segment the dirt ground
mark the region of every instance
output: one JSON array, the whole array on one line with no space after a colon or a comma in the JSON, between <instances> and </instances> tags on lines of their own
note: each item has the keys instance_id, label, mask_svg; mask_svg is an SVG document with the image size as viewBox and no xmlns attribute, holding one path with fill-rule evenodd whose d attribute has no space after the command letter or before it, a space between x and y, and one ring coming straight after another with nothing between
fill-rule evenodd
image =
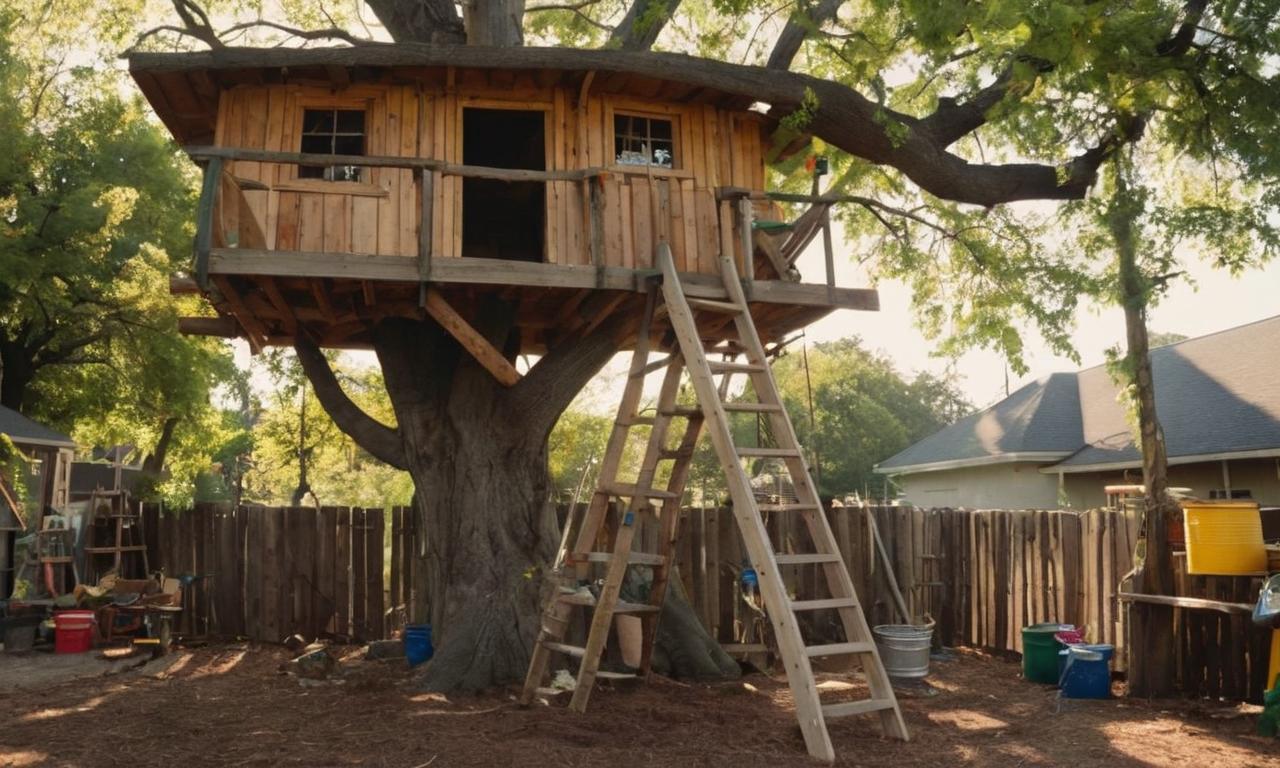
<instances>
[{"instance_id":1,"label":"dirt ground","mask_svg":"<svg viewBox=\"0 0 1280 768\"><path fill-rule=\"evenodd\" d=\"M598 688L586 716L568 712L563 700L522 710L510 692L448 698L415 690L402 662L346 661L344 683L306 686L278 669L289 656L280 648L223 646L176 653L160 661L105 677L100 673L30 691L0 687L0 766L276 766L386 766L397 768L472 766L733 766L809 766L784 681L755 674L731 685L691 685L660 679L645 685ZM963 652L950 661L934 661L930 680L937 694L906 696L901 700L914 740L906 744L881 739L875 716L835 720L830 728L840 766L1190 766L1201 767L1280 766L1280 743L1253 735L1255 709L1186 701L1059 701L1053 690L1021 681L1017 663ZM823 676L832 699L856 692L838 676ZM0 666L0 676L8 677L15 668Z\"/></svg>"}]
</instances>

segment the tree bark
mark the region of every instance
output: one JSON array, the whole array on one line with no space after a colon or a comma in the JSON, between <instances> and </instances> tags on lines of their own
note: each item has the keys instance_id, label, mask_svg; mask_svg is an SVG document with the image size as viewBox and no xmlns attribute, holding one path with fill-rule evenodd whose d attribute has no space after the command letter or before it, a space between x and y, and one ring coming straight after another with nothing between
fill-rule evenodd
<instances>
[{"instance_id":1,"label":"tree bark","mask_svg":"<svg viewBox=\"0 0 1280 768\"><path fill-rule=\"evenodd\" d=\"M27 390L34 377L35 370L27 350L19 344L5 340L0 340L0 405L15 411L22 411Z\"/></svg>"},{"instance_id":2,"label":"tree bark","mask_svg":"<svg viewBox=\"0 0 1280 768\"><path fill-rule=\"evenodd\" d=\"M467 45L506 47L523 46L523 21L525 4L524 0L463 0L463 15L466 32Z\"/></svg>"},{"instance_id":3,"label":"tree bark","mask_svg":"<svg viewBox=\"0 0 1280 768\"><path fill-rule=\"evenodd\" d=\"M609 47L632 51L644 51L651 48L666 25L671 20L680 4L681 0L634 0L624 17L614 29L610 36Z\"/></svg>"},{"instance_id":4,"label":"tree bark","mask_svg":"<svg viewBox=\"0 0 1280 768\"><path fill-rule=\"evenodd\" d=\"M153 451L146 456L143 463L142 472L153 476L159 476L163 471L167 455L167 451L172 441L173 435L180 418L176 416L170 416L163 423L161 433Z\"/></svg>"},{"instance_id":5,"label":"tree bark","mask_svg":"<svg viewBox=\"0 0 1280 768\"><path fill-rule=\"evenodd\" d=\"M1116 247L1120 295L1125 314L1127 349L1124 372L1138 416L1145 494L1145 556L1139 576L1138 590L1145 594L1172 595L1175 590L1169 532L1182 513L1179 504L1169 495L1165 441L1156 408L1155 386L1150 359L1146 315L1152 286L1138 265L1136 221L1142 210L1142 201L1131 192L1125 179L1125 170L1117 163L1115 192L1107 220ZM1130 603L1130 694L1142 697L1170 696L1175 690L1173 647L1173 611L1172 607Z\"/></svg>"},{"instance_id":6,"label":"tree bark","mask_svg":"<svg viewBox=\"0 0 1280 768\"><path fill-rule=\"evenodd\" d=\"M415 512L424 538L429 617L439 643L437 654L424 671L424 684L432 690L478 690L523 678L538 626L544 572L554 561L559 540L552 502L546 438L563 408L618 347L608 332L583 339L558 356L546 356L517 387L505 388L432 321L383 320L375 331L375 345L398 422L406 465L415 485ZM514 357L513 308L495 301L483 307L473 324L497 347Z\"/></svg>"},{"instance_id":7,"label":"tree bark","mask_svg":"<svg viewBox=\"0 0 1280 768\"><path fill-rule=\"evenodd\" d=\"M791 16L775 43L766 64L767 68L775 70L788 70L805 40L825 22L835 17L844 0L819 0L815 5L803 1Z\"/></svg>"}]
</instances>

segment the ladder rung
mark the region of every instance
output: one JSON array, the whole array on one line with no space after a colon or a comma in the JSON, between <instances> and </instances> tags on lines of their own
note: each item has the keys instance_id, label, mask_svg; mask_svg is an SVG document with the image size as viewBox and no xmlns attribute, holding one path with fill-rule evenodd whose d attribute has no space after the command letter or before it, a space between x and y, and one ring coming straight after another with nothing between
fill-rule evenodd
<instances>
[{"instance_id":1,"label":"ladder rung","mask_svg":"<svg viewBox=\"0 0 1280 768\"><path fill-rule=\"evenodd\" d=\"M814 504L792 503L780 503L778 504L758 504L757 509L762 512L770 512L807 511L813 511L819 509L818 505Z\"/></svg>"},{"instance_id":2,"label":"ladder rung","mask_svg":"<svg viewBox=\"0 0 1280 768\"><path fill-rule=\"evenodd\" d=\"M670 416L676 416L690 418L700 418L705 416L704 411L698 406L676 406L669 410L659 412L663 415Z\"/></svg>"},{"instance_id":3,"label":"ladder rung","mask_svg":"<svg viewBox=\"0 0 1280 768\"><path fill-rule=\"evenodd\" d=\"M619 600L615 605L613 613L618 614L635 614L655 612L659 610L657 606L644 603L635 603ZM566 594L561 594L556 597L559 602L580 606L594 608L597 603L596 598L592 595L574 592Z\"/></svg>"},{"instance_id":4,"label":"ladder rung","mask_svg":"<svg viewBox=\"0 0 1280 768\"><path fill-rule=\"evenodd\" d=\"M874 644L870 642L847 642L841 643L810 646L805 648L806 655L810 657L817 657L843 655L862 654L874 652Z\"/></svg>"},{"instance_id":5,"label":"ladder rung","mask_svg":"<svg viewBox=\"0 0 1280 768\"><path fill-rule=\"evenodd\" d=\"M838 554L809 553L807 554L779 554L775 555L776 564L783 565L814 564L840 562L842 557Z\"/></svg>"},{"instance_id":6,"label":"ladder rung","mask_svg":"<svg viewBox=\"0 0 1280 768\"><path fill-rule=\"evenodd\" d=\"M656 422L656 417L652 416L644 416L636 415L627 419L616 422L619 426L628 427L646 425L654 425Z\"/></svg>"},{"instance_id":7,"label":"ladder rung","mask_svg":"<svg viewBox=\"0 0 1280 768\"><path fill-rule=\"evenodd\" d=\"M121 552L128 552L145 551L146 545L127 545L129 546L111 547L85 547L84 550L86 553L97 554Z\"/></svg>"},{"instance_id":8,"label":"ladder rung","mask_svg":"<svg viewBox=\"0 0 1280 768\"><path fill-rule=\"evenodd\" d=\"M792 601L791 605L792 611L798 611L819 610L837 608L857 608L859 604L856 598L849 597L847 598L836 598Z\"/></svg>"},{"instance_id":9,"label":"ladder rung","mask_svg":"<svg viewBox=\"0 0 1280 768\"><path fill-rule=\"evenodd\" d=\"M775 412L779 412L783 410L781 405L771 403L747 402L725 402L723 405L724 410L730 412L751 412L756 413Z\"/></svg>"},{"instance_id":10,"label":"ladder rung","mask_svg":"<svg viewBox=\"0 0 1280 768\"><path fill-rule=\"evenodd\" d=\"M740 457L800 457L800 450L787 448L734 447L737 453Z\"/></svg>"},{"instance_id":11,"label":"ladder rung","mask_svg":"<svg viewBox=\"0 0 1280 768\"><path fill-rule=\"evenodd\" d=\"M735 303L688 297L686 298L690 308L729 314L737 314L743 312L743 307Z\"/></svg>"},{"instance_id":12,"label":"ladder rung","mask_svg":"<svg viewBox=\"0 0 1280 768\"><path fill-rule=\"evenodd\" d=\"M654 566L666 564L666 558L660 555L648 553L632 552L628 554L628 563L636 565L649 565ZM593 562L604 563L611 562L614 556L611 552L588 552L585 558L587 562Z\"/></svg>"},{"instance_id":13,"label":"ladder rung","mask_svg":"<svg viewBox=\"0 0 1280 768\"><path fill-rule=\"evenodd\" d=\"M824 718L836 718L864 714L894 708L894 701L890 699L865 699L867 700L834 703L821 706Z\"/></svg>"},{"instance_id":14,"label":"ladder rung","mask_svg":"<svg viewBox=\"0 0 1280 768\"><path fill-rule=\"evenodd\" d=\"M651 362L646 365L638 371L629 374L629 378L643 378L652 373L668 366L674 358L670 354L667 357Z\"/></svg>"},{"instance_id":15,"label":"ladder rung","mask_svg":"<svg viewBox=\"0 0 1280 768\"><path fill-rule=\"evenodd\" d=\"M679 498L679 495L672 492L651 488L638 490L634 484L612 484L600 486L599 491L615 496L635 497L639 496L645 498L670 500Z\"/></svg>"},{"instance_id":16,"label":"ladder rung","mask_svg":"<svg viewBox=\"0 0 1280 768\"><path fill-rule=\"evenodd\" d=\"M627 680L636 679L637 675L634 673L627 673L607 671L598 671L594 674L596 678L606 680Z\"/></svg>"},{"instance_id":17,"label":"ladder rung","mask_svg":"<svg viewBox=\"0 0 1280 768\"><path fill-rule=\"evenodd\" d=\"M750 363L743 363L723 361L708 361L708 365L713 373L752 373L764 371L764 366Z\"/></svg>"},{"instance_id":18,"label":"ladder rung","mask_svg":"<svg viewBox=\"0 0 1280 768\"><path fill-rule=\"evenodd\" d=\"M543 646L549 650L561 653L578 658L582 658L585 653L585 648L558 642L544 641Z\"/></svg>"}]
</instances>

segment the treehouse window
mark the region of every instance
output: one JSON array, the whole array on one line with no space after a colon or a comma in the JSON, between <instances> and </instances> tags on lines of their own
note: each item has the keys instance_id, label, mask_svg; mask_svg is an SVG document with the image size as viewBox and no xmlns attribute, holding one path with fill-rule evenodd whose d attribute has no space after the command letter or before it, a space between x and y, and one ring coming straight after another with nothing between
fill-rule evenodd
<instances>
[{"instance_id":1,"label":"treehouse window","mask_svg":"<svg viewBox=\"0 0 1280 768\"><path fill-rule=\"evenodd\" d=\"M365 156L365 111L348 109L304 109L300 149L302 153L354 156ZM336 165L332 166L298 166L298 177L321 179L332 181L348 181L359 182L363 180L364 168L354 165Z\"/></svg>"},{"instance_id":2,"label":"treehouse window","mask_svg":"<svg viewBox=\"0 0 1280 768\"><path fill-rule=\"evenodd\" d=\"M615 113L615 157L618 165L636 165L671 169L675 167L673 120L668 119Z\"/></svg>"}]
</instances>

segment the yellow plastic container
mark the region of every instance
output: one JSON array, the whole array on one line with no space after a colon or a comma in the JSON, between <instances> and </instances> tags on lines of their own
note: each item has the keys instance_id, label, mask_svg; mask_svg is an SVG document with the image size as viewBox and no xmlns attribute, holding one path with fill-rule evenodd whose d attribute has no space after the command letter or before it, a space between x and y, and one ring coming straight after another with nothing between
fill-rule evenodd
<instances>
[{"instance_id":1,"label":"yellow plastic container","mask_svg":"<svg viewBox=\"0 0 1280 768\"><path fill-rule=\"evenodd\" d=\"M1185 518L1188 573L1196 575L1249 575L1266 572L1268 564L1258 503L1250 501L1188 501L1182 503Z\"/></svg>"}]
</instances>

